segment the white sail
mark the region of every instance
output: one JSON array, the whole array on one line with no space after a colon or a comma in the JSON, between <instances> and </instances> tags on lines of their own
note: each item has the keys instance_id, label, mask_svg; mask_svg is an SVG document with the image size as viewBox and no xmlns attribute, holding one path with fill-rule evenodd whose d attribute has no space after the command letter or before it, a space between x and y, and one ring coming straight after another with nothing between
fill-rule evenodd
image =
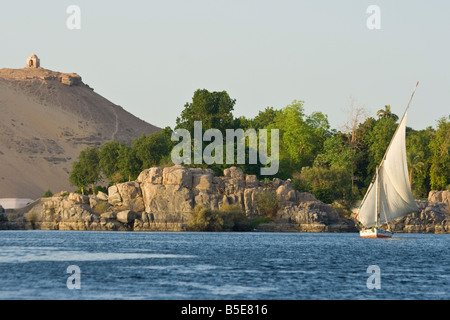
<instances>
[{"instance_id":1,"label":"white sail","mask_svg":"<svg viewBox=\"0 0 450 320\"><path fill-rule=\"evenodd\" d=\"M358 213L357 218L365 227L371 227L388 222L418 210L410 188L406 156L406 122L407 114L405 112L382 162L381 162L375 182L369 188ZM377 212L379 212L379 216L377 219Z\"/></svg>"},{"instance_id":2,"label":"white sail","mask_svg":"<svg viewBox=\"0 0 450 320\"><path fill-rule=\"evenodd\" d=\"M406 148L406 122L407 114L405 113L402 120L392 141L389 149L381 166L379 171L380 177L380 187L379 192L380 202L380 223L385 223L406 215L418 210L416 203L411 191L407 165Z\"/></svg>"},{"instance_id":3,"label":"white sail","mask_svg":"<svg viewBox=\"0 0 450 320\"><path fill-rule=\"evenodd\" d=\"M368 228L372 227L377 225L377 208L376 210L377 203L376 184L378 183L377 178L369 187L368 191L365 198L360 207L359 212L356 218L360 221L362 225Z\"/></svg>"}]
</instances>

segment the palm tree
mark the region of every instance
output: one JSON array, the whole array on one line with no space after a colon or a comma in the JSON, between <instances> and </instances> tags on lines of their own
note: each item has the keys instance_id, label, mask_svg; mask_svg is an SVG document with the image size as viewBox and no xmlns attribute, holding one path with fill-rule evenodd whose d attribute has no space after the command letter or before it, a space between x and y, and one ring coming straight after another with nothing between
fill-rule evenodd
<instances>
[{"instance_id":1,"label":"palm tree","mask_svg":"<svg viewBox=\"0 0 450 320\"><path fill-rule=\"evenodd\" d=\"M383 118L391 118L395 121L397 121L399 118L396 114L392 113L390 105L385 105L385 109L381 109L377 111L377 115L380 119Z\"/></svg>"},{"instance_id":2,"label":"palm tree","mask_svg":"<svg viewBox=\"0 0 450 320\"><path fill-rule=\"evenodd\" d=\"M424 155L423 151L420 151L416 153L408 153L407 156L407 160L410 171L409 174L410 183L410 187L412 187L412 182L413 170L415 170L420 168L424 166L424 162L422 161L424 156Z\"/></svg>"}]
</instances>

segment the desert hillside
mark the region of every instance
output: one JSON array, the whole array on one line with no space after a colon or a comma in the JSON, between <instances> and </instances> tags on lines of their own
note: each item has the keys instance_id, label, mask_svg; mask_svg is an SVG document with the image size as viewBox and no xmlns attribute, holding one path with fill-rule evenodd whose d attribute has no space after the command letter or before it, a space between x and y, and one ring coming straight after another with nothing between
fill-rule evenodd
<instances>
[{"instance_id":1,"label":"desert hillside","mask_svg":"<svg viewBox=\"0 0 450 320\"><path fill-rule=\"evenodd\" d=\"M69 185L68 178L69 172L80 151L89 146L98 146L109 140L115 140L127 143L144 134L149 134L160 129L138 118L94 92L92 88L82 82L81 77L75 74L65 74L41 68L25 68L23 69L0 69L0 198L36 198L41 196L45 190L50 189L54 192L74 189Z\"/></svg>"}]
</instances>

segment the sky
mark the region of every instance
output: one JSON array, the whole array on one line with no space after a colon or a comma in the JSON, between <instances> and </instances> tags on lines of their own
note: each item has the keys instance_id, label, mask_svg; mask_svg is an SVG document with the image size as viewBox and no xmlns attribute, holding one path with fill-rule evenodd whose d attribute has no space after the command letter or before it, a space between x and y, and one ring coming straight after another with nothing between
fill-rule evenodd
<instances>
[{"instance_id":1,"label":"sky","mask_svg":"<svg viewBox=\"0 0 450 320\"><path fill-rule=\"evenodd\" d=\"M236 100L234 116L254 117L267 107L281 109L295 100L303 100L306 114L318 111L327 114L331 127L340 130L347 120L351 100L355 107L364 107L371 116L388 104L395 114L402 115L417 81L420 83L408 114L408 126L417 130L436 125L439 118L450 115L450 0L388 0L291 0L171 0L159 1L49 0L35 1L15 0L2 3L0 14L0 68L23 68L29 55L35 52L41 60L41 67L60 72L76 72L96 92L140 118L159 127L173 127L186 102L191 102L194 90L225 91ZM80 9L79 28L69 28L66 22L75 22L73 12L66 9L74 4ZM373 5L379 7L379 13L367 9Z\"/></svg>"}]
</instances>

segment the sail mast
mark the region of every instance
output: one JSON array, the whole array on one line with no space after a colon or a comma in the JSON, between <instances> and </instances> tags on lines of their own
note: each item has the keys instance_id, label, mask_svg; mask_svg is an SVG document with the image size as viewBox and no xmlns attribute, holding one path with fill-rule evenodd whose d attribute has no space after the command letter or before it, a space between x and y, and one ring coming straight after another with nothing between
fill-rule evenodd
<instances>
[{"instance_id":1,"label":"sail mast","mask_svg":"<svg viewBox=\"0 0 450 320\"><path fill-rule=\"evenodd\" d=\"M376 167L376 181L375 179L376 187L375 191L376 193L375 209L376 219L376 225L378 228L380 219L379 216L379 169L377 165Z\"/></svg>"}]
</instances>

